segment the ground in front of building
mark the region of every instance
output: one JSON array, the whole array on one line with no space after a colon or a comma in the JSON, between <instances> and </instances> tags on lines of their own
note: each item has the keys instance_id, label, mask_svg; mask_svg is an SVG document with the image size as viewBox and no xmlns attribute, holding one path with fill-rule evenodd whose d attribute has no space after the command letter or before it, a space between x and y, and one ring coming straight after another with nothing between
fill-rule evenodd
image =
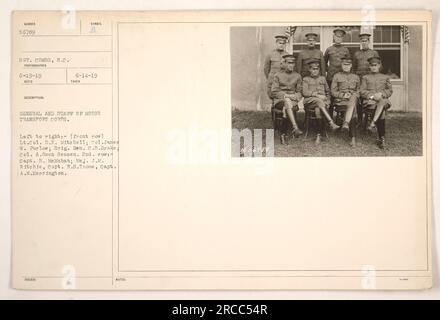
<instances>
[{"instance_id":1,"label":"ground in front of building","mask_svg":"<svg viewBox=\"0 0 440 320\"><path fill-rule=\"evenodd\" d=\"M339 132L328 132L329 138L323 140L319 146L315 145L315 132L312 128L307 138L302 137L295 139L291 139L289 145L281 145L279 138L279 133L275 131L275 150L274 152L276 157L300 157L307 156L311 157L334 156L347 156L351 157L356 156L422 156L423 152L422 113L416 112L390 112L387 114L386 127L386 148L383 150L378 148L375 143L376 138L376 134L365 132L360 128L358 130L356 147L352 148L349 144L349 138L347 133ZM269 129L273 128L270 112L264 111L246 111L232 110L232 128L240 129Z\"/></svg>"}]
</instances>

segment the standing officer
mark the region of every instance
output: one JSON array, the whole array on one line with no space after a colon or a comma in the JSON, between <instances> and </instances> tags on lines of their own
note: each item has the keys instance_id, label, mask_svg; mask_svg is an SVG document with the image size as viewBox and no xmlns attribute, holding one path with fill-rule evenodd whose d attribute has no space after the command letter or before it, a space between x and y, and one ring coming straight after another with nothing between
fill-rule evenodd
<instances>
[{"instance_id":1,"label":"standing officer","mask_svg":"<svg viewBox=\"0 0 440 320\"><path fill-rule=\"evenodd\" d=\"M324 54L324 60L327 67L328 64L327 71L327 81L330 88L333 77L336 73L341 71L341 58L350 55L348 48L342 46L342 42L344 37L346 33L343 29L339 28L333 29L333 38L334 44L328 48L326 50ZM333 116L333 103L331 103L329 110L331 116Z\"/></svg>"},{"instance_id":2,"label":"standing officer","mask_svg":"<svg viewBox=\"0 0 440 320\"><path fill-rule=\"evenodd\" d=\"M371 34L367 33L362 33L359 35L360 43L360 50L354 53L353 68L354 72L362 79L363 76L370 73L370 69L368 59L372 57L379 57L378 52L370 48L370 40ZM362 121L362 106L357 108L358 117L358 121Z\"/></svg>"},{"instance_id":3,"label":"standing officer","mask_svg":"<svg viewBox=\"0 0 440 320\"><path fill-rule=\"evenodd\" d=\"M334 104L340 108L345 108L345 117L342 129L348 131L351 139L350 145L354 147L355 145L355 132L356 134L355 124L357 119L355 109L358 103L360 86L360 80L359 76L351 72L352 64L352 58L348 55L341 59L341 63L342 71L335 74L332 81L331 89L331 93L334 99Z\"/></svg>"},{"instance_id":4,"label":"standing officer","mask_svg":"<svg viewBox=\"0 0 440 320\"><path fill-rule=\"evenodd\" d=\"M306 62L311 59L315 59L319 61L320 65L320 74L325 76L326 66L322 51L316 48L315 47L318 36L316 33L308 33L305 35L307 42L307 48L299 52L297 60L297 69L300 74L303 78L310 75L309 71L309 67Z\"/></svg>"},{"instance_id":5,"label":"standing officer","mask_svg":"<svg viewBox=\"0 0 440 320\"><path fill-rule=\"evenodd\" d=\"M303 80L303 85L302 92L304 99L304 108L309 112L314 112L320 123L319 130L315 143L318 144L321 142L321 136L324 132L326 123L327 121L332 130L335 130L339 128L333 121L328 112L327 109L330 103L330 89L324 76L320 75L320 71L321 61L316 59L310 59L307 63L309 67L310 76L306 76ZM321 117L324 116L325 120Z\"/></svg>"},{"instance_id":6,"label":"standing officer","mask_svg":"<svg viewBox=\"0 0 440 320\"><path fill-rule=\"evenodd\" d=\"M288 37L285 35L275 35L276 48L270 53L267 56L264 63L264 73L267 80L267 93L270 99L271 97L271 88L273 76L276 72L280 71L282 66L282 56L289 53L285 50Z\"/></svg>"},{"instance_id":7,"label":"standing officer","mask_svg":"<svg viewBox=\"0 0 440 320\"><path fill-rule=\"evenodd\" d=\"M363 33L359 35L360 43L360 50L354 53L353 68L355 73L360 77L370 73L370 69L368 59L372 57L379 57L378 52L370 48L370 40L371 34L367 33Z\"/></svg>"},{"instance_id":8,"label":"standing officer","mask_svg":"<svg viewBox=\"0 0 440 320\"><path fill-rule=\"evenodd\" d=\"M371 73L362 77L360 92L363 99L363 108L374 109L374 113L373 118L368 128L371 132L377 126L378 137L377 144L382 150L385 146L385 116L386 110L390 108L391 104L389 98L393 93L391 81L389 76L384 74L380 73L381 63L381 59L378 57L372 57L368 59Z\"/></svg>"},{"instance_id":9,"label":"standing officer","mask_svg":"<svg viewBox=\"0 0 440 320\"><path fill-rule=\"evenodd\" d=\"M271 95L274 100L274 107L278 109L282 109L284 118L281 136L281 143L286 144L288 121L292 124L294 137L297 137L303 133L299 128L296 122L295 113L299 110L298 103L302 97L302 80L300 74L294 71L295 67L295 57L291 54L283 54L284 64L284 68L274 75L271 90Z\"/></svg>"},{"instance_id":10,"label":"standing officer","mask_svg":"<svg viewBox=\"0 0 440 320\"><path fill-rule=\"evenodd\" d=\"M333 77L336 73L341 71L341 60L342 58L350 55L348 48L342 46L342 42L344 37L346 33L343 29L338 28L333 30L334 35L333 36L334 44L326 49L324 56L325 63L328 64L327 73L327 80L330 87L332 82Z\"/></svg>"}]
</instances>

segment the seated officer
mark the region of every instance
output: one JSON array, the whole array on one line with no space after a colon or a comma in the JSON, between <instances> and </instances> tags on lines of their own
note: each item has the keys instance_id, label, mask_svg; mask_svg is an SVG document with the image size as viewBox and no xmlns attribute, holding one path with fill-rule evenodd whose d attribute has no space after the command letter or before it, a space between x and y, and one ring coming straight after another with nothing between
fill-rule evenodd
<instances>
[{"instance_id":1,"label":"seated officer","mask_svg":"<svg viewBox=\"0 0 440 320\"><path fill-rule=\"evenodd\" d=\"M298 103L302 97L301 90L302 80L300 74L294 71L295 67L295 57L291 54L283 54L284 64L284 68L275 74L272 81L271 94L274 100L274 107L283 110L283 117L288 119L292 125L294 137L297 137L303 133L298 127L294 114L298 109ZM287 121L284 122L281 134L281 143L285 144L287 136Z\"/></svg>"},{"instance_id":2,"label":"seated officer","mask_svg":"<svg viewBox=\"0 0 440 320\"><path fill-rule=\"evenodd\" d=\"M377 126L378 138L377 143L379 147L383 149L385 145L385 112L391 105L389 99L393 92L390 77L387 75L380 73L381 63L381 59L378 57L372 57L368 59L370 70L370 74L364 75L362 78L360 92L363 99L363 108L374 109L374 113L373 118L367 129L372 131Z\"/></svg>"},{"instance_id":3,"label":"seated officer","mask_svg":"<svg viewBox=\"0 0 440 320\"><path fill-rule=\"evenodd\" d=\"M302 87L303 85L302 92L304 99L304 108L309 112L314 112L316 117L320 120L319 132L316 139L316 144L321 143L321 134L324 133L326 122L328 122L332 130L335 130L339 128L333 121L327 109L330 104L330 90L325 77L320 75L320 60L312 59L307 62L309 68L310 76L306 76L303 80Z\"/></svg>"},{"instance_id":4,"label":"seated officer","mask_svg":"<svg viewBox=\"0 0 440 320\"><path fill-rule=\"evenodd\" d=\"M331 92L334 99L334 104L340 108L345 108L345 117L342 129L349 131L349 135L351 139L351 145L355 147L355 124L352 123L357 121L355 110L358 104L360 85L360 80L359 76L351 72L352 64L352 58L348 55L341 59L342 72L336 73L332 81L331 88Z\"/></svg>"}]
</instances>

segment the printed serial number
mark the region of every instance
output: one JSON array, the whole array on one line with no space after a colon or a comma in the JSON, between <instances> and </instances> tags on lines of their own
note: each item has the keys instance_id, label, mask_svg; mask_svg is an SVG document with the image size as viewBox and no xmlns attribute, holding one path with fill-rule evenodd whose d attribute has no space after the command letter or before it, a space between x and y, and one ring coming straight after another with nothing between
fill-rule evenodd
<instances>
[{"instance_id":1,"label":"printed serial number","mask_svg":"<svg viewBox=\"0 0 440 320\"><path fill-rule=\"evenodd\" d=\"M219 315L249 315L253 314L262 315L267 315L267 305L217 305L217 310L216 314Z\"/></svg>"},{"instance_id":2,"label":"printed serial number","mask_svg":"<svg viewBox=\"0 0 440 320\"><path fill-rule=\"evenodd\" d=\"M199 318L203 318L209 314L224 315L268 315L267 305L232 305L222 304L216 305L216 309L205 306L189 306L180 304L177 306L172 307L171 314L174 315L190 315L195 316Z\"/></svg>"}]
</instances>

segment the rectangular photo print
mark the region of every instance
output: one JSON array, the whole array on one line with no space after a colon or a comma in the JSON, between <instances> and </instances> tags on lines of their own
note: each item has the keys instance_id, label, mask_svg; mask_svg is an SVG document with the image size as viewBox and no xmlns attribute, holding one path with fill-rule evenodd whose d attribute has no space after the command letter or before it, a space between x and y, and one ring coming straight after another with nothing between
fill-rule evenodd
<instances>
[{"instance_id":1,"label":"rectangular photo print","mask_svg":"<svg viewBox=\"0 0 440 320\"><path fill-rule=\"evenodd\" d=\"M359 26L234 26L230 28L231 68L232 139L232 157L274 156L279 157L348 157L377 156L423 156L423 150L423 55L423 26L389 25Z\"/></svg>"}]
</instances>

